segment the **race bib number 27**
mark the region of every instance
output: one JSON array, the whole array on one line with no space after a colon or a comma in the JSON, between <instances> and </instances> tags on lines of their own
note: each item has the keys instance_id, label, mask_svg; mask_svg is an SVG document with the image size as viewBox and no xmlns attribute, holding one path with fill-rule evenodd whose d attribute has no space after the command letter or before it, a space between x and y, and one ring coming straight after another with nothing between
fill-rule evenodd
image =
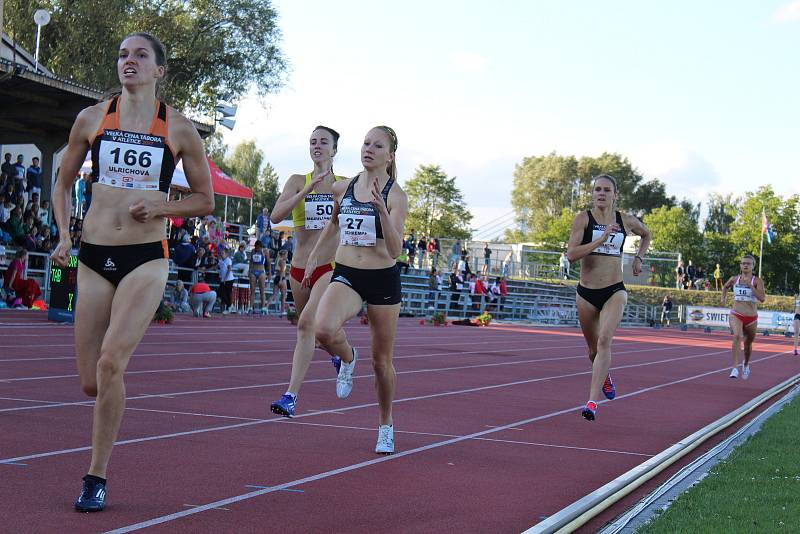
<instances>
[{"instance_id":1,"label":"race bib number 27","mask_svg":"<svg viewBox=\"0 0 800 534\"><path fill-rule=\"evenodd\" d=\"M375 216L371 215L345 214L339 214L340 238L340 244L354 246L375 246L377 242Z\"/></svg>"}]
</instances>

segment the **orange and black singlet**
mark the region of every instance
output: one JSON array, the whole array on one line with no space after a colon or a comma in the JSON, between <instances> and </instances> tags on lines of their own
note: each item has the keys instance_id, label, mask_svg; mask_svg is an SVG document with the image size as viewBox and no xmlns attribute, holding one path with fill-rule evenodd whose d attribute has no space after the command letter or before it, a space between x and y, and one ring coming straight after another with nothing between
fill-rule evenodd
<instances>
[{"instance_id":1,"label":"orange and black singlet","mask_svg":"<svg viewBox=\"0 0 800 534\"><path fill-rule=\"evenodd\" d=\"M120 104L119 97L115 97L109 102L102 122L91 145L92 175L92 182L119 188L142 190L156 190L167 193L171 183L176 163L175 154L168 140L168 108L163 102L157 101L156 110L148 133L142 133L120 130Z\"/></svg>"}]
</instances>

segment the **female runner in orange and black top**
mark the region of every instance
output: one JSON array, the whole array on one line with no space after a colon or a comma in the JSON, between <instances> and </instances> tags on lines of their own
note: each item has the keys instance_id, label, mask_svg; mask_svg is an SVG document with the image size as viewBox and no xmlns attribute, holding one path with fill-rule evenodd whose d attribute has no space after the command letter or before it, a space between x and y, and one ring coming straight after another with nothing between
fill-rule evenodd
<instances>
[{"instance_id":1,"label":"female runner in orange and black top","mask_svg":"<svg viewBox=\"0 0 800 534\"><path fill-rule=\"evenodd\" d=\"M616 396L616 388L609 374L613 338L622 316L627 299L627 292L623 283L621 265L624 240L630 232L641 237L639 248L633 262L633 275L638 276L642 269L642 261L651 241L650 231L638 218L615 210L615 202L618 197L617 181L609 175L601 175L595 178L592 193L593 209L578 214L573 223L567 253L570 262L581 260L580 282L577 287L576 303L580 324L589 349L589 357L592 363L592 376L588 401L581 414L588 420L594 420L601 391L609 400Z\"/></svg>"},{"instance_id":2,"label":"female runner in orange and black top","mask_svg":"<svg viewBox=\"0 0 800 534\"><path fill-rule=\"evenodd\" d=\"M57 264L66 265L73 245L69 232L69 194L87 151L91 149L93 192L93 203L85 218L79 255L78 282L79 298L76 305L75 324L76 357L82 390L97 400L94 407L91 463L75 508L81 512L101 511L105 505L107 467L125 407L125 390L123 375L132 354L145 332L163 295L168 272L165 217L189 217L211 213L214 206L209 169L200 138L191 121L156 98L156 86L166 73L165 50L157 38L145 33L134 33L125 38L120 46L117 70L122 88L120 96L82 110L73 125L54 191L53 203L60 239L52 258ZM179 202L168 202L167 195L175 165L181 158L192 194Z\"/></svg>"},{"instance_id":3,"label":"female runner in orange and black top","mask_svg":"<svg viewBox=\"0 0 800 534\"><path fill-rule=\"evenodd\" d=\"M721 305L726 306L727 294L728 290L732 290L734 298L733 306L729 315L729 324L733 333L732 352L733 362L729 377L734 379L739 377L738 367L743 343L744 347L744 360L742 366L742 378L746 380L750 374L750 368L749 364L752 351L752 344L756 336L758 315L756 303L765 301L765 291L763 283L753 272L755 265L755 258L749 254L745 254L740 261L740 274L729 279L723 286L721 297Z\"/></svg>"}]
</instances>

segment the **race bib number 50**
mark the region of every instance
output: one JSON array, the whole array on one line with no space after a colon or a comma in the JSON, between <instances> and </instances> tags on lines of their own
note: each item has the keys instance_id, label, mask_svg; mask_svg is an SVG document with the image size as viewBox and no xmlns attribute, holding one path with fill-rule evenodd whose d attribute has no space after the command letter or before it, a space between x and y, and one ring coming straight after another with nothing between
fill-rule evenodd
<instances>
[{"instance_id":1,"label":"race bib number 50","mask_svg":"<svg viewBox=\"0 0 800 534\"><path fill-rule=\"evenodd\" d=\"M340 229L340 244L354 246L375 246L377 242L376 231L376 223L374 215L345 214L341 214L338 216Z\"/></svg>"},{"instance_id":2,"label":"race bib number 50","mask_svg":"<svg viewBox=\"0 0 800 534\"><path fill-rule=\"evenodd\" d=\"M333 211L333 194L315 193L306 195L305 200L305 228L314 230L324 228L325 224L331 219Z\"/></svg>"}]
</instances>

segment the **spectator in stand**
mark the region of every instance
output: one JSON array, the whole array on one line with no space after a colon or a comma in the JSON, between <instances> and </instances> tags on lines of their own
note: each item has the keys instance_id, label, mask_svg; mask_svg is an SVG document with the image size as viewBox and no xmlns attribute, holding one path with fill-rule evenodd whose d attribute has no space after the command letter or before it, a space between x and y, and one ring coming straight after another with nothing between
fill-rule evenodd
<instances>
[{"instance_id":1,"label":"spectator in stand","mask_svg":"<svg viewBox=\"0 0 800 534\"><path fill-rule=\"evenodd\" d=\"M167 301L168 306L176 312L189 312L191 309L189 302L189 295L182 280L178 280L169 295Z\"/></svg>"},{"instance_id":2,"label":"spectator in stand","mask_svg":"<svg viewBox=\"0 0 800 534\"><path fill-rule=\"evenodd\" d=\"M417 243L418 263L418 269L422 270L424 268L424 264L427 252L427 245L428 245L426 237L422 236Z\"/></svg>"},{"instance_id":3,"label":"spectator in stand","mask_svg":"<svg viewBox=\"0 0 800 534\"><path fill-rule=\"evenodd\" d=\"M83 208L82 212L81 219L85 217L90 207L92 199L92 177L91 173L84 173L82 182L84 183L83 190Z\"/></svg>"},{"instance_id":4,"label":"spectator in stand","mask_svg":"<svg viewBox=\"0 0 800 534\"><path fill-rule=\"evenodd\" d=\"M224 239L220 224L213 218L208 224L207 229L208 241L211 246L211 250L210 251L216 254L220 247L224 246Z\"/></svg>"},{"instance_id":5,"label":"spectator in stand","mask_svg":"<svg viewBox=\"0 0 800 534\"><path fill-rule=\"evenodd\" d=\"M198 281L194 284L189 292L190 296L190 305L193 311L194 317L201 317L209 318L214 305L216 301L217 295L204 280L202 273L199 276Z\"/></svg>"},{"instance_id":6,"label":"spectator in stand","mask_svg":"<svg viewBox=\"0 0 800 534\"><path fill-rule=\"evenodd\" d=\"M34 280L25 278L26 262L28 255L28 251L24 249L20 249L16 251L15 258L11 263L5 273L4 281L4 285L7 290L12 289L15 293L17 298L21 298L23 306L30 308L35 300L42 294L38 283Z\"/></svg>"},{"instance_id":7,"label":"spectator in stand","mask_svg":"<svg viewBox=\"0 0 800 534\"><path fill-rule=\"evenodd\" d=\"M413 229L412 232L408 237L406 241L406 248L408 252L408 262L409 266L413 267L414 265L416 254L417 253L416 246L416 242L413 233Z\"/></svg>"},{"instance_id":8,"label":"spectator in stand","mask_svg":"<svg viewBox=\"0 0 800 534\"><path fill-rule=\"evenodd\" d=\"M453 268L453 265L457 264L461 257L461 243L460 239L456 239L451 248L451 252L450 256L448 260L448 268L451 269Z\"/></svg>"},{"instance_id":9,"label":"spectator in stand","mask_svg":"<svg viewBox=\"0 0 800 534\"><path fill-rule=\"evenodd\" d=\"M39 243L40 239L38 235L38 228L36 225L32 225L26 234L24 241L22 245L28 252L35 252L38 248Z\"/></svg>"},{"instance_id":10,"label":"spectator in stand","mask_svg":"<svg viewBox=\"0 0 800 534\"><path fill-rule=\"evenodd\" d=\"M439 262L441 254L441 246L438 238L432 238L429 244L429 253L432 259L432 266L438 270L439 266Z\"/></svg>"},{"instance_id":11,"label":"spectator in stand","mask_svg":"<svg viewBox=\"0 0 800 534\"><path fill-rule=\"evenodd\" d=\"M500 293L498 282L499 281L499 277L494 279L490 284L487 279L484 279L484 283L487 287L486 294L486 299L487 303L486 308L487 311L492 311L496 308L499 301Z\"/></svg>"},{"instance_id":12,"label":"spectator in stand","mask_svg":"<svg viewBox=\"0 0 800 534\"><path fill-rule=\"evenodd\" d=\"M267 246L271 237L272 229L272 224L269 217L270 211L268 207L264 207L261 214L258 215L256 222L256 239L262 241L263 245ZM264 238L266 235L266 243Z\"/></svg>"},{"instance_id":13,"label":"spectator in stand","mask_svg":"<svg viewBox=\"0 0 800 534\"><path fill-rule=\"evenodd\" d=\"M441 279L435 267L432 267L428 277L428 309L434 309L434 305L437 299L437 294L439 290L441 282Z\"/></svg>"},{"instance_id":14,"label":"spectator in stand","mask_svg":"<svg viewBox=\"0 0 800 534\"><path fill-rule=\"evenodd\" d=\"M675 270L676 276L676 288L680 290L684 288L685 283L684 282L686 275L683 260L679 260Z\"/></svg>"},{"instance_id":15,"label":"spectator in stand","mask_svg":"<svg viewBox=\"0 0 800 534\"><path fill-rule=\"evenodd\" d=\"M483 297L487 291L482 279L478 275L473 275L470 284L472 304L473 311L481 312L481 302Z\"/></svg>"},{"instance_id":16,"label":"spectator in stand","mask_svg":"<svg viewBox=\"0 0 800 534\"><path fill-rule=\"evenodd\" d=\"M662 302L661 324L664 324L666 318L666 326L670 326L670 315L673 305L672 299L670 294L666 294Z\"/></svg>"},{"instance_id":17,"label":"spectator in stand","mask_svg":"<svg viewBox=\"0 0 800 534\"><path fill-rule=\"evenodd\" d=\"M10 181L9 178L5 172L0 172L0 195L4 195L6 194L6 190L8 186Z\"/></svg>"},{"instance_id":18,"label":"spectator in stand","mask_svg":"<svg viewBox=\"0 0 800 534\"><path fill-rule=\"evenodd\" d=\"M14 165L14 172L13 176L15 183L15 188L19 194L25 191L25 181L26 169L24 165L24 157L21 153L17 158L17 161Z\"/></svg>"},{"instance_id":19,"label":"spectator in stand","mask_svg":"<svg viewBox=\"0 0 800 534\"><path fill-rule=\"evenodd\" d=\"M21 246L24 241L26 233L23 227L22 215L22 211L21 207L17 205L12 210L8 221L6 230L12 239L12 243Z\"/></svg>"},{"instance_id":20,"label":"spectator in stand","mask_svg":"<svg viewBox=\"0 0 800 534\"><path fill-rule=\"evenodd\" d=\"M488 242L486 242L483 250L484 258L483 274L488 276L491 261L492 249L489 248Z\"/></svg>"},{"instance_id":21,"label":"spectator in stand","mask_svg":"<svg viewBox=\"0 0 800 534\"><path fill-rule=\"evenodd\" d=\"M46 226L50 226L50 202L47 200L43 200L39 209L38 218L42 223L42 224Z\"/></svg>"},{"instance_id":22,"label":"spectator in stand","mask_svg":"<svg viewBox=\"0 0 800 534\"><path fill-rule=\"evenodd\" d=\"M245 249L247 244L243 241L239 243L236 253L234 253L232 261L233 261L233 268L234 272L239 272L241 277L242 276L246 277L248 273L249 268L247 255Z\"/></svg>"},{"instance_id":23,"label":"spectator in stand","mask_svg":"<svg viewBox=\"0 0 800 534\"><path fill-rule=\"evenodd\" d=\"M173 259L174 264L178 267L183 268L178 270L178 279L184 281L191 281L191 271L181 269L194 269L195 265L196 253L195 247L192 245L190 237L188 233L184 233L180 243L175 248Z\"/></svg>"},{"instance_id":24,"label":"spectator in stand","mask_svg":"<svg viewBox=\"0 0 800 534\"><path fill-rule=\"evenodd\" d=\"M396 258L396 262L399 270L400 270L401 274L407 274L409 269L408 256L407 249L403 248L402 247L400 255Z\"/></svg>"},{"instance_id":25,"label":"spectator in stand","mask_svg":"<svg viewBox=\"0 0 800 534\"><path fill-rule=\"evenodd\" d=\"M686 269L686 283L684 284L686 288L692 288L697 277L696 266L693 265L692 260L689 260Z\"/></svg>"},{"instance_id":26,"label":"spectator in stand","mask_svg":"<svg viewBox=\"0 0 800 534\"><path fill-rule=\"evenodd\" d=\"M27 191L31 194L41 192L42 182L42 170L39 166L39 158L33 156L31 166L29 166L26 172L27 186Z\"/></svg>"},{"instance_id":27,"label":"spectator in stand","mask_svg":"<svg viewBox=\"0 0 800 534\"><path fill-rule=\"evenodd\" d=\"M194 267L198 272L204 273L215 268L216 266L216 261L210 252L209 253L205 247L198 247Z\"/></svg>"},{"instance_id":28,"label":"spectator in stand","mask_svg":"<svg viewBox=\"0 0 800 534\"><path fill-rule=\"evenodd\" d=\"M4 156L4 161L0 167L0 172L5 175L6 175L8 179L13 181L13 177L14 177L16 173L14 165L11 161L12 154L7 152Z\"/></svg>"},{"instance_id":29,"label":"spectator in stand","mask_svg":"<svg viewBox=\"0 0 800 534\"><path fill-rule=\"evenodd\" d=\"M502 276L497 279L497 284L499 292L499 296L498 311L501 310L507 296L508 292L506 281L506 277Z\"/></svg>"},{"instance_id":30,"label":"spectator in stand","mask_svg":"<svg viewBox=\"0 0 800 534\"><path fill-rule=\"evenodd\" d=\"M7 195L3 195L2 203L0 206L0 225L5 225L8 221L11 215L11 213L16 206L14 205L10 196L6 194Z\"/></svg>"},{"instance_id":31,"label":"spectator in stand","mask_svg":"<svg viewBox=\"0 0 800 534\"><path fill-rule=\"evenodd\" d=\"M570 263L567 257L566 252L562 252L559 262L560 264L560 277L565 280L569 278L569 273Z\"/></svg>"},{"instance_id":32,"label":"spectator in stand","mask_svg":"<svg viewBox=\"0 0 800 534\"><path fill-rule=\"evenodd\" d=\"M221 258L218 264L219 270L221 300L223 305L222 314L225 315L229 314L232 306L232 294L234 279L233 268L233 264L228 248L221 248Z\"/></svg>"},{"instance_id":33,"label":"spectator in stand","mask_svg":"<svg viewBox=\"0 0 800 534\"><path fill-rule=\"evenodd\" d=\"M270 241L269 252L271 261L277 261L278 253L281 249L283 243L284 231L278 232L272 232L272 236ZM270 267L268 270L268 276L272 276L272 269L270 263Z\"/></svg>"},{"instance_id":34,"label":"spectator in stand","mask_svg":"<svg viewBox=\"0 0 800 534\"><path fill-rule=\"evenodd\" d=\"M289 235L283 243L281 247L281 251L285 251L287 255L287 261L290 265L293 257L295 242L294 244L293 236Z\"/></svg>"},{"instance_id":35,"label":"spectator in stand","mask_svg":"<svg viewBox=\"0 0 800 534\"><path fill-rule=\"evenodd\" d=\"M449 291L451 292L450 303L450 308L454 308L458 303L460 298L460 294L464 287L464 280L463 275L458 263L455 263L449 278Z\"/></svg>"}]
</instances>

